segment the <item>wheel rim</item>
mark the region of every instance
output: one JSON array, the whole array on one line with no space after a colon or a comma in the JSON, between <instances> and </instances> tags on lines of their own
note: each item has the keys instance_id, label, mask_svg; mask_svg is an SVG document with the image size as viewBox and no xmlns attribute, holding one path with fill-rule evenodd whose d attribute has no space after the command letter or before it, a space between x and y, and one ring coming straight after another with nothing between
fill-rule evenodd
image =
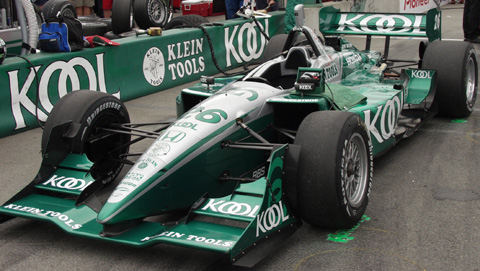
<instances>
[{"instance_id":1,"label":"wheel rim","mask_svg":"<svg viewBox=\"0 0 480 271\"><path fill-rule=\"evenodd\" d=\"M363 138L359 133L354 133L344 148L344 159L342 165L342 176L345 192L349 205L353 207L358 207L363 203L368 174L368 153Z\"/></svg>"},{"instance_id":2,"label":"wheel rim","mask_svg":"<svg viewBox=\"0 0 480 271\"><path fill-rule=\"evenodd\" d=\"M476 74L477 72L475 67L475 63L472 57L470 57L467 64L466 88L466 92L467 102L468 105L472 104L474 100L476 88Z\"/></svg>"},{"instance_id":3,"label":"wheel rim","mask_svg":"<svg viewBox=\"0 0 480 271\"><path fill-rule=\"evenodd\" d=\"M166 15L166 12L163 11L167 9L166 8L163 2L158 0L156 1L152 1L148 9L148 14L150 18L153 22L157 24L161 24L164 20Z\"/></svg>"}]
</instances>

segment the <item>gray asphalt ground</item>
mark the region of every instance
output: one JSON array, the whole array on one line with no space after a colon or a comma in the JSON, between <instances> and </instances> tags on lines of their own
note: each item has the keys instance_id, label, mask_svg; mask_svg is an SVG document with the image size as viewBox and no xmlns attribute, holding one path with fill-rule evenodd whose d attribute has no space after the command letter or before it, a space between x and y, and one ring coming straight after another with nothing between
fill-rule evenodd
<instances>
[{"instance_id":1,"label":"gray asphalt ground","mask_svg":"<svg viewBox=\"0 0 480 271\"><path fill-rule=\"evenodd\" d=\"M330 234L340 236L340 232L314 228L306 224L273 253L253 268L253 270L480 270L480 168L477 163L480 152L480 111L478 104L472 115L460 122L442 118L434 118L412 137L401 142L385 155L374 161L374 180L371 198L366 214L370 219L361 223L357 229L342 234L351 238L345 243L327 240ZM167 245L160 245L145 249L140 249L70 236L55 226L48 223L17 218L0 225L0 270L238 270L244 269L225 265L217 254ZM4 202L31 181L38 169L41 162L40 151L41 129L36 129L21 134L0 139L0 202ZM175 116L175 98L183 86L125 103L134 122L153 121ZM463 39L461 20L463 5L446 5L443 11L443 39ZM392 57L415 58L419 40L393 39L390 53ZM374 46L383 49L383 41L374 38ZM361 45L365 41L354 39Z\"/></svg>"}]
</instances>

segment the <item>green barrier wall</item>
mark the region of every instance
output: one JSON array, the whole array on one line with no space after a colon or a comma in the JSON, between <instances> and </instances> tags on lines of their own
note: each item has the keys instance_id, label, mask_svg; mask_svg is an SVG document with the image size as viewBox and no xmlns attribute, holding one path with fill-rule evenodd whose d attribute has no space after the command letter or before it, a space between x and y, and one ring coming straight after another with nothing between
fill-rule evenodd
<instances>
[{"instance_id":1,"label":"green barrier wall","mask_svg":"<svg viewBox=\"0 0 480 271\"><path fill-rule=\"evenodd\" d=\"M218 73L213 62L207 38L200 29L176 29L166 31L159 37L144 35L116 40L121 46L87 48L79 52L67 53L43 53L26 56L30 63L18 57L7 58L0 67L0 138L33 128L38 126L36 116L42 121L46 121L48 114L60 97L73 90L88 89L111 93L125 101L160 91L199 79L201 75L210 75ZM252 20L237 19L222 22L223 26L210 26L206 28L214 46L215 55L220 68L228 70L260 58L267 42ZM258 19L270 37L284 31L284 12L272 12L270 19Z\"/></svg>"}]
</instances>

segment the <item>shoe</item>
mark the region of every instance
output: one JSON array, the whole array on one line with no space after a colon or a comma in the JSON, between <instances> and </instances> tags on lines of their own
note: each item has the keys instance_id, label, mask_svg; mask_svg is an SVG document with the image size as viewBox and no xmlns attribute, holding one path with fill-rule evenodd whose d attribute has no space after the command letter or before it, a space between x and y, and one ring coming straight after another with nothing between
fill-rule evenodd
<instances>
[{"instance_id":1,"label":"shoe","mask_svg":"<svg viewBox=\"0 0 480 271\"><path fill-rule=\"evenodd\" d=\"M467 42L480 44L480 38L478 37L473 39L467 39L469 38L464 39L464 41L468 41Z\"/></svg>"}]
</instances>

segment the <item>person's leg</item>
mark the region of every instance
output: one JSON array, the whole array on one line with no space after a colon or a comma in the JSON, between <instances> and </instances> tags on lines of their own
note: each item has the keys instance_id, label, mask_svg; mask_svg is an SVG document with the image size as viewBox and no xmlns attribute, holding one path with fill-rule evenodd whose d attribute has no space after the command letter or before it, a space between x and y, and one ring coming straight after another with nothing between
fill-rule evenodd
<instances>
[{"instance_id":1,"label":"person's leg","mask_svg":"<svg viewBox=\"0 0 480 271\"><path fill-rule=\"evenodd\" d=\"M237 0L225 0L226 8L226 19L233 19L236 12L238 11L237 6Z\"/></svg>"},{"instance_id":2,"label":"person's leg","mask_svg":"<svg viewBox=\"0 0 480 271\"><path fill-rule=\"evenodd\" d=\"M103 0L103 1L102 5L104 18L110 18L111 16L111 11L113 4L113 0Z\"/></svg>"},{"instance_id":3,"label":"person's leg","mask_svg":"<svg viewBox=\"0 0 480 271\"><path fill-rule=\"evenodd\" d=\"M92 11L93 6L94 8L95 2L94 0L84 0L83 14L86 16L87 16L91 15Z\"/></svg>"},{"instance_id":4,"label":"person's leg","mask_svg":"<svg viewBox=\"0 0 480 271\"><path fill-rule=\"evenodd\" d=\"M472 40L478 39L479 29L480 3L480 1L476 0L466 0L464 6L463 20L463 24L464 38L469 41L474 41Z\"/></svg>"}]
</instances>

